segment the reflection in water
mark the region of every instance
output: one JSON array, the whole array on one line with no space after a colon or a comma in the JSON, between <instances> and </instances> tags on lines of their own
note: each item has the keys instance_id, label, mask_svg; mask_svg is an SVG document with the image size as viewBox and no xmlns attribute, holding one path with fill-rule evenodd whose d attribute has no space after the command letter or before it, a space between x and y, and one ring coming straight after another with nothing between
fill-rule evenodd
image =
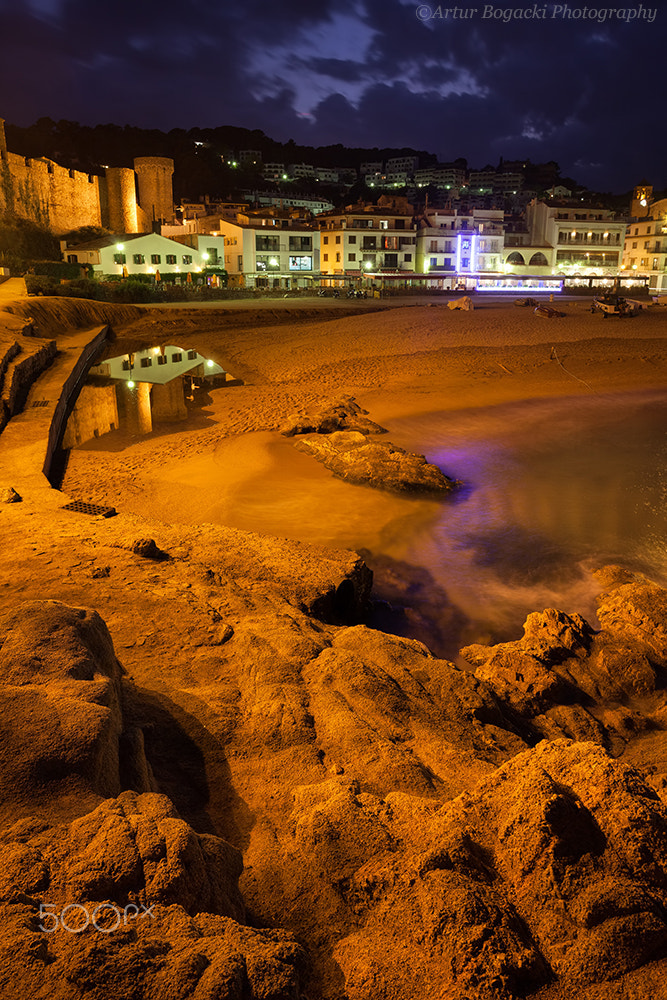
<instances>
[{"instance_id":1,"label":"reflection in water","mask_svg":"<svg viewBox=\"0 0 667 1000\"><path fill-rule=\"evenodd\" d=\"M264 466L252 480L245 479L230 492L212 519L240 528L343 547L370 550L381 596L393 603L401 601L412 607L398 630L424 638L429 631L437 651L469 642L517 638L526 613L552 606L584 615L595 624L595 595L599 588L588 570L608 562L619 562L667 584L667 545L665 527L667 491L667 392L532 401L474 411L434 413L387 422L392 442L423 454L467 485L452 499L438 502L398 497L340 482L284 439L263 441Z\"/></svg>"}]
</instances>

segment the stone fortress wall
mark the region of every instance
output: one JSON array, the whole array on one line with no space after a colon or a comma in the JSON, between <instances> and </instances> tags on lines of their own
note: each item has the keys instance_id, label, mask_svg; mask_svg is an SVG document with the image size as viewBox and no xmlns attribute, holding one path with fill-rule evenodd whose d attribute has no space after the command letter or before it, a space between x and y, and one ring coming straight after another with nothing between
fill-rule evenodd
<instances>
[{"instance_id":1,"label":"stone fortress wall","mask_svg":"<svg viewBox=\"0 0 667 1000\"><path fill-rule=\"evenodd\" d=\"M159 157L141 157L134 160L134 168L107 167L103 177L66 168L46 158L29 158L7 151L4 120L0 119L0 214L28 219L58 235L83 226L102 226L116 233L132 233L151 232L154 222L173 220L172 160Z\"/></svg>"}]
</instances>

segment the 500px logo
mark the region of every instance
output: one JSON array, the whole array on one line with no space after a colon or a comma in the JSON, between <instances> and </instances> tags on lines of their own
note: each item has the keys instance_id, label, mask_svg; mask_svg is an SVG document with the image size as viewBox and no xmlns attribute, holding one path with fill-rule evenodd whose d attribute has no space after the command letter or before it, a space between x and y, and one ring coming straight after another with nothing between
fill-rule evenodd
<instances>
[{"instance_id":1,"label":"500px logo","mask_svg":"<svg viewBox=\"0 0 667 1000\"><path fill-rule=\"evenodd\" d=\"M152 906L147 908L143 905L129 904L122 909L112 903L103 902L97 905L92 912L92 916L86 906L76 903L66 905L59 913L55 912L55 904L40 904L39 915L43 921L39 924L40 930L48 934L53 933L60 927L67 932L76 934L81 933L90 925L102 933L112 933L122 925L126 925L130 917L149 917L153 920ZM74 916L74 911L80 911L80 917ZM105 922L99 922L102 917Z\"/></svg>"}]
</instances>

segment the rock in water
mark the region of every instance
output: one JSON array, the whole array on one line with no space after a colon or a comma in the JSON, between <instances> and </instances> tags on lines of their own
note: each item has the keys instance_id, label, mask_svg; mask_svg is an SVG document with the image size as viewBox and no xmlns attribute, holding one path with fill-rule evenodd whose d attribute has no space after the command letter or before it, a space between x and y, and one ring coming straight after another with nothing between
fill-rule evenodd
<instances>
[{"instance_id":1,"label":"rock in water","mask_svg":"<svg viewBox=\"0 0 667 1000\"><path fill-rule=\"evenodd\" d=\"M294 414L289 417L281 429L281 433L286 436L291 436L312 433L328 434L338 431L358 431L364 434L381 433L386 433L386 429L366 417L368 411L359 406L352 396L344 396L338 401L305 414Z\"/></svg>"},{"instance_id":2,"label":"rock in water","mask_svg":"<svg viewBox=\"0 0 667 1000\"><path fill-rule=\"evenodd\" d=\"M371 442L361 433L354 431L339 431L328 435L310 434L295 440L295 447L317 459L338 477L352 483L371 486L399 493L443 494L451 492L457 484L423 456L408 452L388 442Z\"/></svg>"}]
</instances>

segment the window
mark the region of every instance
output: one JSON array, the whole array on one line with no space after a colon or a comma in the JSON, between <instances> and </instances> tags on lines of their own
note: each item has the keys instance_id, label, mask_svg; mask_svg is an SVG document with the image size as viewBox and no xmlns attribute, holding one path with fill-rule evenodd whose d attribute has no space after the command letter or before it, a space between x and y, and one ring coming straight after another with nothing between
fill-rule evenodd
<instances>
[{"instance_id":1,"label":"window","mask_svg":"<svg viewBox=\"0 0 667 1000\"><path fill-rule=\"evenodd\" d=\"M152 254L151 257L151 264L158 265L161 263L161 255L157 254Z\"/></svg>"},{"instance_id":2,"label":"window","mask_svg":"<svg viewBox=\"0 0 667 1000\"><path fill-rule=\"evenodd\" d=\"M121 265L126 263L126 255L122 253L115 253L113 259L115 264Z\"/></svg>"},{"instance_id":3,"label":"window","mask_svg":"<svg viewBox=\"0 0 667 1000\"><path fill-rule=\"evenodd\" d=\"M648 249L649 247L649 241L645 241L644 244L644 249Z\"/></svg>"},{"instance_id":4,"label":"window","mask_svg":"<svg viewBox=\"0 0 667 1000\"><path fill-rule=\"evenodd\" d=\"M379 224L380 229L384 229L385 230L389 228L389 222L385 220L381 220Z\"/></svg>"},{"instance_id":5,"label":"window","mask_svg":"<svg viewBox=\"0 0 667 1000\"><path fill-rule=\"evenodd\" d=\"M312 238L309 236L289 236L289 250L298 252L301 251L312 251Z\"/></svg>"},{"instance_id":6,"label":"window","mask_svg":"<svg viewBox=\"0 0 667 1000\"><path fill-rule=\"evenodd\" d=\"M280 247L280 237L277 235L261 235L257 234L255 241L257 251L271 252L272 251L279 251Z\"/></svg>"},{"instance_id":7,"label":"window","mask_svg":"<svg viewBox=\"0 0 667 1000\"><path fill-rule=\"evenodd\" d=\"M435 257L431 257L430 260L429 266L433 268L437 266L437 258Z\"/></svg>"},{"instance_id":8,"label":"window","mask_svg":"<svg viewBox=\"0 0 667 1000\"><path fill-rule=\"evenodd\" d=\"M122 370L124 371L128 371L131 369L130 360L126 360L122 362Z\"/></svg>"},{"instance_id":9,"label":"window","mask_svg":"<svg viewBox=\"0 0 667 1000\"><path fill-rule=\"evenodd\" d=\"M188 265L192 264L192 259L193 261L192 255L183 255L182 258L182 262L184 265Z\"/></svg>"},{"instance_id":10,"label":"window","mask_svg":"<svg viewBox=\"0 0 667 1000\"><path fill-rule=\"evenodd\" d=\"M194 350L190 350L187 352L187 356L188 360L196 360L198 355L197 356L197 352Z\"/></svg>"},{"instance_id":11,"label":"window","mask_svg":"<svg viewBox=\"0 0 667 1000\"><path fill-rule=\"evenodd\" d=\"M349 235L348 238L348 243L352 245L356 245L357 239L356 235Z\"/></svg>"},{"instance_id":12,"label":"window","mask_svg":"<svg viewBox=\"0 0 667 1000\"><path fill-rule=\"evenodd\" d=\"M308 255L302 255L298 256L289 256L289 270L312 270L312 256Z\"/></svg>"},{"instance_id":13,"label":"window","mask_svg":"<svg viewBox=\"0 0 667 1000\"><path fill-rule=\"evenodd\" d=\"M356 253L349 253L348 256L348 261L352 262L356 261Z\"/></svg>"},{"instance_id":14,"label":"window","mask_svg":"<svg viewBox=\"0 0 667 1000\"><path fill-rule=\"evenodd\" d=\"M632 249L636 249L638 245L638 243L637 242L633 242L632 245Z\"/></svg>"},{"instance_id":15,"label":"window","mask_svg":"<svg viewBox=\"0 0 667 1000\"><path fill-rule=\"evenodd\" d=\"M406 263L412 261L412 254L410 253L405 253L404 256L404 260Z\"/></svg>"},{"instance_id":16,"label":"window","mask_svg":"<svg viewBox=\"0 0 667 1000\"><path fill-rule=\"evenodd\" d=\"M265 255L257 255L256 260L256 270L261 271L274 270L272 271L280 270L280 261L277 256Z\"/></svg>"},{"instance_id":17,"label":"window","mask_svg":"<svg viewBox=\"0 0 667 1000\"><path fill-rule=\"evenodd\" d=\"M429 250L432 252L437 252L438 249L437 240L431 240L430 243Z\"/></svg>"},{"instance_id":18,"label":"window","mask_svg":"<svg viewBox=\"0 0 667 1000\"><path fill-rule=\"evenodd\" d=\"M384 255L384 266L388 268L396 268L398 265L398 254L394 253L388 253Z\"/></svg>"},{"instance_id":19,"label":"window","mask_svg":"<svg viewBox=\"0 0 667 1000\"><path fill-rule=\"evenodd\" d=\"M145 258L144 254L133 254L133 263L136 265L140 265L145 263Z\"/></svg>"},{"instance_id":20,"label":"window","mask_svg":"<svg viewBox=\"0 0 667 1000\"><path fill-rule=\"evenodd\" d=\"M340 252L337 252L336 255L336 262L340 262L341 258L341 256Z\"/></svg>"},{"instance_id":21,"label":"window","mask_svg":"<svg viewBox=\"0 0 667 1000\"><path fill-rule=\"evenodd\" d=\"M634 233L634 235L638 235L639 231L639 229L640 228L636 227Z\"/></svg>"},{"instance_id":22,"label":"window","mask_svg":"<svg viewBox=\"0 0 667 1000\"><path fill-rule=\"evenodd\" d=\"M323 238L323 243L326 245L328 245L328 236L325 235Z\"/></svg>"},{"instance_id":23,"label":"window","mask_svg":"<svg viewBox=\"0 0 667 1000\"><path fill-rule=\"evenodd\" d=\"M70 263L78 263L78 259L76 254L69 254L67 257L67 261Z\"/></svg>"},{"instance_id":24,"label":"window","mask_svg":"<svg viewBox=\"0 0 667 1000\"><path fill-rule=\"evenodd\" d=\"M157 356L157 362L158 366L167 364L167 357L161 354Z\"/></svg>"},{"instance_id":25,"label":"window","mask_svg":"<svg viewBox=\"0 0 667 1000\"><path fill-rule=\"evenodd\" d=\"M179 353L172 353L171 359L172 363L178 363L182 361L182 353L178 352Z\"/></svg>"},{"instance_id":26,"label":"window","mask_svg":"<svg viewBox=\"0 0 667 1000\"><path fill-rule=\"evenodd\" d=\"M144 357L140 359L140 366L143 368L147 368L152 366L152 359L149 357Z\"/></svg>"},{"instance_id":27,"label":"window","mask_svg":"<svg viewBox=\"0 0 667 1000\"><path fill-rule=\"evenodd\" d=\"M328 260L328 254L324 254L323 257L323 261L327 262Z\"/></svg>"},{"instance_id":28,"label":"window","mask_svg":"<svg viewBox=\"0 0 667 1000\"><path fill-rule=\"evenodd\" d=\"M341 239L340 235L336 235L335 238L335 243L340 245Z\"/></svg>"},{"instance_id":29,"label":"window","mask_svg":"<svg viewBox=\"0 0 667 1000\"><path fill-rule=\"evenodd\" d=\"M176 264L177 259L176 256L177 255L170 254L166 255L166 263L172 265Z\"/></svg>"}]
</instances>

